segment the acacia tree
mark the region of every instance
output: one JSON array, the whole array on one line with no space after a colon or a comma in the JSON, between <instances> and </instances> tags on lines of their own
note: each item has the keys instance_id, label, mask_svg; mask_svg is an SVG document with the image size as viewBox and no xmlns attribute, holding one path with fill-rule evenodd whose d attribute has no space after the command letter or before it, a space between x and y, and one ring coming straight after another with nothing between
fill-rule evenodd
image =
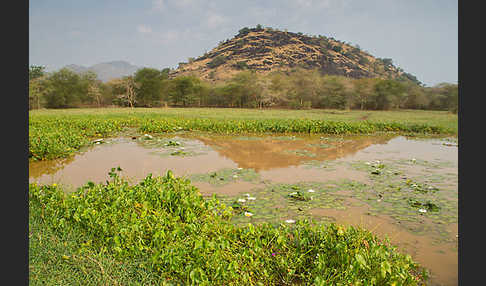
<instances>
[{"instance_id":1,"label":"acacia tree","mask_svg":"<svg viewBox=\"0 0 486 286\"><path fill-rule=\"evenodd\" d=\"M320 77L317 71L313 70L307 70L299 68L290 74L290 86L289 95L292 100L291 105L295 108L310 108L312 104L313 99L317 98Z\"/></svg>"},{"instance_id":2,"label":"acacia tree","mask_svg":"<svg viewBox=\"0 0 486 286\"><path fill-rule=\"evenodd\" d=\"M136 102L137 102L135 90L136 86L132 76L127 76L117 79L110 80L107 84L110 88L112 93L115 98L115 103L119 104L133 108Z\"/></svg>"},{"instance_id":3,"label":"acacia tree","mask_svg":"<svg viewBox=\"0 0 486 286\"><path fill-rule=\"evenodd\" d=\"M401 102L401 99L404 95L404 86L400 82L393 80L381 80L376 84L374 89L376 94L375 100L375 104L376 109L381 110L387 110L394 107L399 107L399 103Z\"/></svg>"},{"instance_id":4,"label":"acacia tree","mask_svg":"<svg viewBox=\"0 0 486 286\"><path fill-rule=\"evenodd\" d=\"M44 75L44 76L29 80L29 109L40 109L43 104L45 97L48 92L49 84L48 86L47 76Z\"/></svg>"},{"instance_id":5,"label":"acacia tree","mask_svg":"<svg viewBox=\"0 0 486 286\"><path fill-rule=\"evenodd\" d=\"M354 93L356 97L357 103L358 104L360 109L363 110L368 108L369 104L369 103L372 99L374 92L374 86L376 83L376 79L368 78L362 78L354 81Z\"/></svg>"},{"instance_id":6,"label":"acacia tree","mask_svg":"<svg viewBox=\"0 0 486 286\"><path fill-rule=\"evenodd\" d=\"M96 84L91 84L88 88L88 97L92 98L93 101L95 101L98 107L101 107L102 101L102 96L103 96L101 88Z\"/></svg>"},{"instance_id":7,"label":"acacia tree","mask_svg":"<svg viewBox=\"0 0 486 286\"><path fill-rule=\"evenodd\" d=\"M35 106L38 110L41 106L41 102L44 98L44 97L47 92L48 85L46 80L47 78L45 71L45 67L41 66L31 65L29 68L29 109L33 109Z\"/></svg>"},{"instance_id":8,"label":"acacia tree","mask_svg":"<svg viewBox=\"0 0 486 286\"><path fill-rule=\"evenodd\" d=\"M180 76L171 80L169 90L169 97L173 104L177 105L181 103L183 107L191 105L196 100L198 95L201 90L201 80L194 76Z\"/></svg>"},{"instance_id":9,"label":"acacia tree","mask_svg":"<svg viewBox=\"0 0 486 286\"><path fill-rule=\"evenodd\" d=\"M150 68L143 68L138 70L135 74L133 79L136 84L137 103L141 106L147 106L149 107L159 103L162 95L163 81L165 73L156 69Z\"/></svg>"},{"instance_id":10,"label":"acacia tree","mask_svg":"<svg viewBox=\"0 0 486 286\"><path fill-rule=\"evenodd\" d=\"M87 95L86 94L86 90L83 89L82 83L79 75L68 69L64 68L60 70L49 75L48 80L49 89L45 96L46 100L46 106L49 108L59 108L72 107L82 102L83 96Z\"/></svg>"}]
</instances>

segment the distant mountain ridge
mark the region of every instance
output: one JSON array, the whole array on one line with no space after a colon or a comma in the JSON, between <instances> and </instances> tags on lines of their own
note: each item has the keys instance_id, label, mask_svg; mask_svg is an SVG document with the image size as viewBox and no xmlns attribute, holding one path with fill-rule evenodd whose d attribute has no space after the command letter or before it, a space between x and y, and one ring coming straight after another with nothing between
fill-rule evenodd
<instances>
[{"instance_id":1,"label":"distant mountain ridge","mask_svg":"<svg viewBox=\"0 0 486 286\"><path fill-rule=\"evenodd\" d=\"M143 68L138 66L133 65L125 61L111 61L97 64L87 67L81 65L71 64L64 67L74 72L78 73L82 73L90 71L94 72L98 77L101 81L106 82L114 78L119 78L124 76L133 75L137 70Z\"/></svg>"}]
</instances>

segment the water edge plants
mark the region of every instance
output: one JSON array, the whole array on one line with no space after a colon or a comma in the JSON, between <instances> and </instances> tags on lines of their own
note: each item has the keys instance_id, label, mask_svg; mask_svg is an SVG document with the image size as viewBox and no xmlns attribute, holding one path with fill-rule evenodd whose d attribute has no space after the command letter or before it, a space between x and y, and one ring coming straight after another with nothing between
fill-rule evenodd
<instances>
[{"instance_id":1,"label":"water edge plants","mask_svg":"<svg viewBox=\"0 0 486 286\"><path fill-rule=\"evenodd\" d=\"M113 257L116 263L130 263L137 260L139 267L133 274L136 278L139 272L148 273L151 279L167 285L182 284L215 285L273 285L294 283L324 285L346 283L369 285L397 284L416 285L427 280L428 274L407 255L401 254L385 240L380 240L368 231L359 228L338 226L334 224L324 225L302 220L276 226L266 223L237 226L229 222L233 214L232 207L224 205L214 197L205 200L188 180L175 177L170 171L163 177L148 176L136 185L130 185L116 173L120 170L114 167L110 173L111 179L104 184L89 183L68 195L58 186L29 184L29 196L30 224L36 224L49 229L56 238L41 243L48 244L62 243L63 234L71 233L75 243L61 263L69 263L71 257L89 257L94 253L101 261L103 257ZM32 255L49 259L47 250L40 246ZM36 272L42 263L29 257L30 271ZM31 233L29 238L39 245L41 238L38 233ZM78 269L68 275L82 275L83 271Z\"/></svg>"}]
</instances>

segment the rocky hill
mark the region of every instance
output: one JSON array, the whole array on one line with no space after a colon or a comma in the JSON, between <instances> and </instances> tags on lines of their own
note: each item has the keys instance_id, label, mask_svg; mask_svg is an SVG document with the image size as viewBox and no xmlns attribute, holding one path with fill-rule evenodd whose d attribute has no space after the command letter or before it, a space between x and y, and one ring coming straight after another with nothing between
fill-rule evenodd
<instances>
[{"instance_id":1,"label":"rocky hill","mask_svg":"<svg viewBox=\"0 0 486 286\"><path fill-rule=\"evenodd\" d=\"M308 69L317 69L324 74L345 76L355 78L374 77L409 80L420 83L415 77L394 66L391 59L380 59L373 56L357 47L326 36L309 36L303 34L258 27L256 28L242 28L236 36L223 42L209 52L195 59L189 58L188 63L179 63L178 69L172 70L169 77L175 77L181 75L194 75L208 81L217 81L224 80L245 69L253 70L259 73L266 73L276 71L287 71L297 67Z\"/></svg>"}]
</instances>

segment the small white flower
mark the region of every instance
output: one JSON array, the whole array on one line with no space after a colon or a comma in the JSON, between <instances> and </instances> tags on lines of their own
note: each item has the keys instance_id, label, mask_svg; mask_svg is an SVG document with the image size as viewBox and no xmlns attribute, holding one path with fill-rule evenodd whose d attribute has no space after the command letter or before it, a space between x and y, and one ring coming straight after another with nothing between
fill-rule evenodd
<instances>
[{"instance_id":1,"label":"small white flower","mask_svg":"<svg viewBox=\"0 0 486 286\"><path fill-rule=\"evenodd\" d=\"M291 223L295 223L295 220L289 219L287 220L285 220L285 222L291 224Z\"/></svg>"},{"instance_id":2,"label":"small white flower","mask_svg":"<svg viewBox=\"0 0 486 286\"><path fill-rule=\"evenodd\" d=\"M242 202L243 203L247 201L244 199L238 199L238 202Z\"/></svg>"},{"instance_id":3,"label":"small white flower","mask_svg":"<svg viewBox=\"0 0 486 286\"><path fill-rule=\"evenodd\" d=\"M254 197L249 197L246 199L251 200L256 200L256 198Z\"/></svg>"},{"instance_id":4,"label":"small white flower","mask_svg":"<svg viewBox=\"0 0 486 286\"><path fill-rule=\"evenodd\" d=\"M250 194L246 193L248 194L245 194L245 196L250 197Z\"/></svg>"},{"instance_id":5,"label":"small white flower","mask_svg":"<svg viewBox=\"0 0 486 286\"><path fill-rule=\"evenodd\" d=\"M316 192L312 189L309 189L308 191L309 193L313 193Z\"/></svg>"},{"instance_id":6,"label":"small white flower","mask_svg":"<svg viewBox=\"0 0 486 286\"><path fill-rule=\"evenodd\" d=\"M251 217L253 214L249 212L245 212L244 215L247 217Z\"/></svg>"},{"instance_id":7,"label":"small white flower","mask_svg":"<svg viewBox=\"0 0 486 286\"><path fill-rule=\"evenodd\" d=\"M414 158L411 159L412 162L416 162L416 159Z\"/></svg>"},{"instance_id":8,"label":"small white flower","mask_svg":"<svg viewBox=\"0 0 486 286\"><path fill-rule=\"evenodd\" d=\"M371 163L369 162L364 163L367 165L371 165Z\"/></svg>"},{"instance_id":9,"label":"small white flower","mask_svg":"<svg viewBox=\"0 0 486 286\"><path fill-rule=\"evenodd\" d=\"M293 192L288 195L292 195L290 196L295 195L298 194L296 193L298 192Z\"/></svg>"},{"instance_id":10,"label":"small white flower","mask_svg":"<svg viewBox=\"0 0 486 286\"><path fill-rule=\"evenodd\" d=\"M378 199L377 202L381 202L381 199Z\"/></svg>"},{"instance_id":11,"label":"small white flower","mask_svg":"<svg viewBox=\"0 0 486 286\"><path fill-rule=\"evenodd\" d=\"M425 209L419 209L418 211L422 213L426 213L428 211Z\"/></svg>"},{"instance_id":12,"label":"small white flower","mask_svg":"<svg viewBox=\"0 0 486 286\"><path fill-rule=\"evenodd\" d=\"M237 175L233 175L233 178L238 178L238 176Z\"/></svg>"},{"instance_id":13,"label":"small white flower","mask_svg":"<svg viewBox=\"0 0 486 286\"><path fill-rule=\"evenodd\" d=\"M238 167L237 170L242 170L244 168Z\"/></svg>"}]
</instances>

